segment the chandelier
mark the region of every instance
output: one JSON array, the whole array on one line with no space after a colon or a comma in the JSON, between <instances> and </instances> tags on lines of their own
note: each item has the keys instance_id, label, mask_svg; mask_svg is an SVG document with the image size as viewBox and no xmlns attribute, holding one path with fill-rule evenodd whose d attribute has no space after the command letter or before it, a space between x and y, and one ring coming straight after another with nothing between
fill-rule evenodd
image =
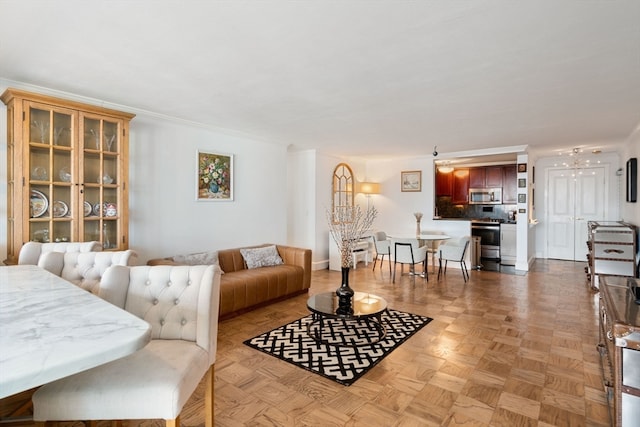
<instances>
[{"instance_id":1,"label":"chandelier","mask_svg":"<svg viewBox=\"0 0 640 427\"><path fill-rule=\"evenodd\" d=\"M568 157L560 163L554 163L555 168L560 166L571 170L571 175L575 180L578 176L583 174L583 169L591 167L591 160L583 156L583 150L580 148L574 148L568 152L560 152L559 155ZM598 150L593 150L592 153L598 154L601 152ZM599 159L596 163L600 163Z\"/></svg>"},{"instance_id":2,"label":"chandelier","mask_svg":"<svg viewBox=\"0 0 640 427\"><path fill-rule=\"evenodd\" d=\"M437 168L438 172L443 173L450 173L454 171L454 168L449 161L443 161L438 163L437 164Z\"/></svg>"}]
</instances>

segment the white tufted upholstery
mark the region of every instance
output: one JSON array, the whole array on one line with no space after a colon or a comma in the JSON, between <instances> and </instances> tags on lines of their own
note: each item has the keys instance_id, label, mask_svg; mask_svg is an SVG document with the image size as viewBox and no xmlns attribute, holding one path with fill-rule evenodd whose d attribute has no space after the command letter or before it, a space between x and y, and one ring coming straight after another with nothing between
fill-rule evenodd
<instances>
[{"instance_id":1,"label":"white tufted upholstery","mask_svg":"<svg viewBox=\"0 0 640 427\"><path fill-rule=\"evenodd\" d=\"M137 259L136 253L130 249L123 251L87 252L68 252L63 254L62 266L59 275L68 281L92 293L97 294L101 283L101 279L107 268L113 265L131 266L135 264ZM54 256L56 255L46 255L43 257Z\"/></svg>"},{"instance_id":2,"label":"white tufted upholstery","mask_svg":"<svg viewBox=\"0 0 640 427\"><path fill-rule=\"evenodd\" d=\"M94 241L88 242L52 242L48 243L34 242L28 242L24 244L19 253L18 264L25 265L36 265L60 276L60 270L59 257L48 258L45 254L56 252L60 253L73 252L82 252L80 253L103 251L100 242Z\"/></svg>"},{"instance_id":3,"label":"white tufted upholstery","mask_svg":"<svg viewBox=\"0 0 640 427\"><path fill-rule=\"evenodd\" d=\"M44 385L33 395L34 417L35 421L80 420L166 419L168 424L179 426L179 412L206 373L206 427L213 427L213 365L215 361L220 290L220 269L216 266L161 266L112 267L104 273L99 296L144 319L152 325L152 341L145 347L132 355L69 377Z\"/></svg>"}]
</instances>

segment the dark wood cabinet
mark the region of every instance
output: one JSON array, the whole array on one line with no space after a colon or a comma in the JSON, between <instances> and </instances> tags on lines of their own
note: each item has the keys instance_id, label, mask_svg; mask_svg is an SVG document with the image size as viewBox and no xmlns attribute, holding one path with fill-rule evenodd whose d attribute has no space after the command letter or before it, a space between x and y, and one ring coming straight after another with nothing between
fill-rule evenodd
<instances>
[{"instance_id":1,"label":"dark wood cabinet","mask_svg":"<svg viewBox=\"0 0 640 427\"><path fill-rule=\"evenodd\" d=\"M487 167L477 167L469 168L469 188L501 188L503 185L503 166L489 166Z\"/></svg>"},{"instance_id":2,"label":"dark wood cabinet","mask_svg":"<svg viewBox=\"0 0 640 427\"><path fill-rule=\"evenodd\" d=\"M503 204L517 204L517 172L516 165L508 165L502 167L503 177Z\"/></svg>"},{"instance_id":3,"label":"dark wood cabinet","mask_svg":"<svg viewBox=\"0 0 640 427\"><path fill-rule=\"evenodd\" d=\"M470 170L467 168L456 168L452 174L453 175L452 182L452 203L457 204L464 204L468 203L469 178L469 174Z\"/></svg>"},{"instance_id":4,"label":"dark wood cabinet","mask_svg":"<svg viewBox=\"0 0 640 427\"><path fill-rule=\"evenodd\" d=\"M503 187L503 166L492 166L485 168L485 182L487 188L499 188Z\"/></svg>"},{"instance_id":5,"label":"dark wood cabinet","mask_svg":"<svg viewBox=\"0 0 640 427\"><path fill-rule=\"evenodd\" d=\"M469 188L485 188L486 186L485 179L486 181L486 172L485 174L486 168L484 167L474 167L469 169Z\"/></svg>"},{"instance_id":6,"label":"dark wood cabinet","mask_svg":"<svg viewBox=\"0 0 640 427\"><path fill-rule=\"evenodd\" d=\"M436 182L435 188L436 196L452 196L452 180L453 174L452 172L446 173L439 172L436 167L435 184Z\"/></svg>"}]
</instances>

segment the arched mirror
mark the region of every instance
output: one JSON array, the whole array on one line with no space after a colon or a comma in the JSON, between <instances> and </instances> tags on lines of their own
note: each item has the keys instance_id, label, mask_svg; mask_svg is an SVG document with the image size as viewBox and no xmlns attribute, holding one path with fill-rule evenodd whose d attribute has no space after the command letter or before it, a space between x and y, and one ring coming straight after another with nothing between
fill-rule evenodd
<instances>
[{"instance_id":1,"label":"arched mirror","mask_svg":"<svg viewBox=\"0 0 640 427\"><path fill-rule=\"evenodd\" d=\"M351 220L352 210L354 206L354 182L353 173L349 165L345 163L341 163L336 166L333 175L332 201L333 217L333 222L346 222Z\"/></svg>"}]
</instances>

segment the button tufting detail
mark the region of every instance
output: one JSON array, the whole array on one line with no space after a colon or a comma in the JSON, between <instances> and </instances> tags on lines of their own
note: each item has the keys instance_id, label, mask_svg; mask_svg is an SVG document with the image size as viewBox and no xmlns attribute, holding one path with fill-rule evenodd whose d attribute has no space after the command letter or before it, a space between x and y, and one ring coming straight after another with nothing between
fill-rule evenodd
<instances>
[{"instance_id":1,"label":"button tufting detail","mask_svg":"<svg viewBox=\"0 0 640 427\"><path fill-rule=\"evenodd\" d=\"M170 287L172 284L172 282L170 281L167 282L167 287Z\"/></svg>"},{"instance_id":2,"label":"button tufting detail","mask_svg":"<svg viewBox=\"0 0 640 427\"><path fill-rule=\"evenodd\" d=\"M175 299L174 302L175 305L178 305L180 301L178 300L180 299Z\"/></svg>"},{"instance_id":3,"label":"button tufting detail","mask_svg":"<svg viewBox=\"0 0 640 427\"><path fill-rule=\"evenodd\" d=\"M150 279L149 281L148 279L145 283L146 285L150 285L151 283Z\"/></svg>"},{"instance_id":4,"label":"button tufting detail","mask_svg":"<svg viewBox=\"0 0 640 427\"><path fill-rule=\"evenodd\" d=\"M165 324L165 320L163 319L161 319L159 323L160 323L161 327L162 326Z\"/></svg>"},{"instance_id":5,"label":"button tufting detail","mask_svg":"<svg viewBox=\"0 0 640 427\"><path fill-rule=\"evenodd\" d=\"M181 321L181 325L186 325L187 321L186 319L182 319Z\"/></svg>"},{"instance_id":6,"label":"button tufting detail","mask_svg":"<svg viewBox=\"0 0 640 427\"><path fill-rule=\"evenodd\" d=\"M159 300L158 299L154 299L153 301L153 305L157 305L159 302Z\"/></svg>"}]
</instances>

